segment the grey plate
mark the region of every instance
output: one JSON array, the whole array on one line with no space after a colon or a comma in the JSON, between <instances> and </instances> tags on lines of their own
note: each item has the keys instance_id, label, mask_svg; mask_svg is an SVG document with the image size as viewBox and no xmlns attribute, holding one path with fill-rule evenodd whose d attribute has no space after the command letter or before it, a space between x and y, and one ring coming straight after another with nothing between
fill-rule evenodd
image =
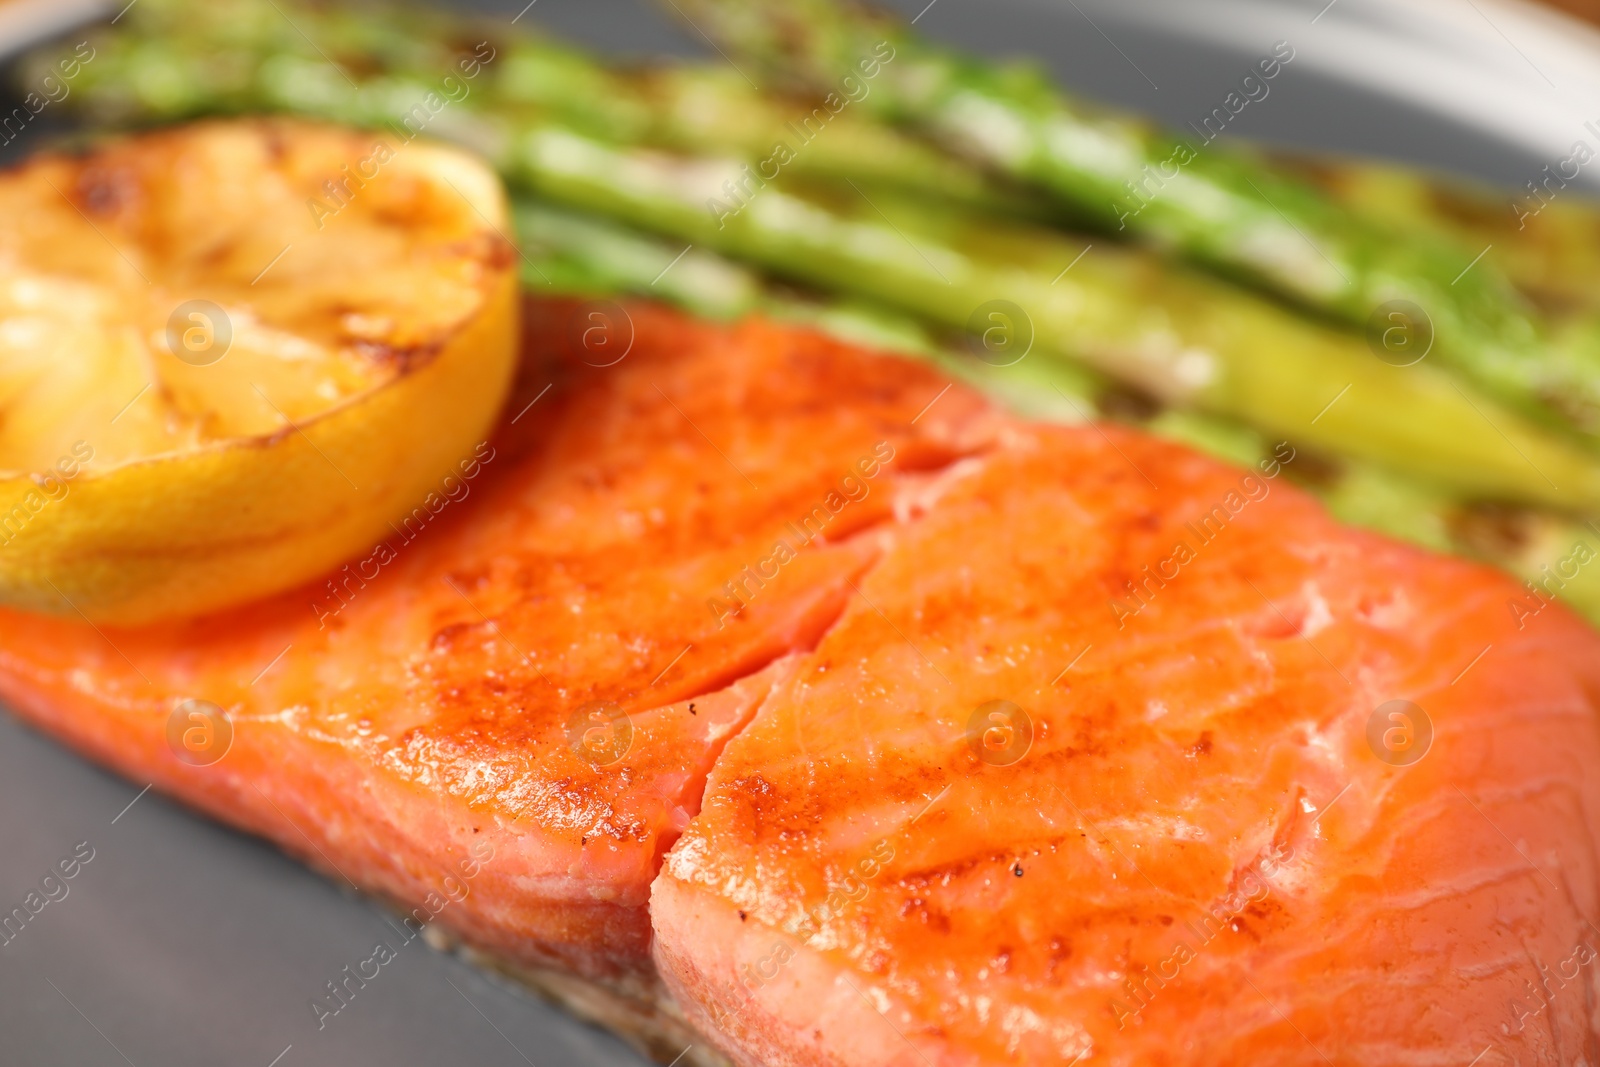
<instances>
[{"instance_id":1,"label":"grey plate","mask_svg":"<svg viewBox=\"0 0 1600 1067\"><path fill-rule=\"evenodd\" d=\"M616 1041L415 942L320 1032L309 1002L344 966L368 957L378 940L399 941L383 912L297 866L270 847L227 830L93 767L0 714L0 914L18 905L79 841L95 851L59 901L48 904L0 953L0 1065L172 1067L346 1065L621 1065L641 1063ZM1218 105L1248 65L1281 38L1296 43L1298 59L1274 82L1270 97L1244 110L1232 130L1257 138L1407 159L1517 187L1560 152L1561 115L1539 109L1540 85L1526 85L1527 129L1508 129L1504 114L1462 114L1440 103L1437 88L1363 76L1361 39L1424 56L1436 36L1396 37L1390 7L1421 19L1428 3L1378 5L1344 0L1313 23L1324 2L1184 0L1182 12L1164 0L937 0L900 3L926 32L993 54L1035 54L1077 91L1182 124ZM699 53L705 47L647 6L618 0L539 0L526 17L597 47L636 54ZM1559 56L1524 55L1508 38L1498 52L1470 55L1469 76L1532 80L1523 62L1560 73ZM41 126L4 151L13 158L47 133ZM1479 0L1504 28L1518 25L1488 0ZM511 17L522 3L475 5Z\"/></svg>"}]
</instances>

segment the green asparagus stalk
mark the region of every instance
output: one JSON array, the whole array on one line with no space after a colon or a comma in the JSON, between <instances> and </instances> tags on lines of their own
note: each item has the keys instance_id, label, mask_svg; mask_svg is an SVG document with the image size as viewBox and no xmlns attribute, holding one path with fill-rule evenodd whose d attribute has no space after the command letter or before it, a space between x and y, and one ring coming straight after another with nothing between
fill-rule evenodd
<instances>
[{"instance_id":1,"label":"green asparagus stalk","mask_svg":"<svg viewBox=\"0 0 1600 1067\"><path fill-rule=\"evenodd\" d=\"M759 93L733 71L698 67L609 68L577 49L542 38L421 9L401 21L359 4L323 8L258 0L223 0L201 7L179 0L141 0L85 68L79 90L106 123L119 126L149 115L281 110L369 126L412 126L488 150L487 132L474 116L486 109L527 122L552 121L603 139L697 152L745 155L766 173L858 178L948 198L995 214L1039 217L1051 211L1044 200L867 117L861 109L816 117L802 104ZM431 92L442 107L418 111Z\"/></svg>"},{"instance_id":2,"label":"green asparagus stalk","mask_svg":"<svg viewBox=\"0 0 1600 1067\"><path fill-rule=\"evenodd\" d=\"M802 196L795 185L757 188L733 217L708 211L704 201L717 195L734 163L683 159L606 144L554 127L524 130L500 165L510 178L544 197L708 247L818 287L860 294L958 329L999 299L1020 308L1041 351L1080 361L1151 392L1169 404L1208 410L1305 443L1322 451L1376 462L1465 494L1579 508L1600 507L1600 468L1590 453L1536 427L1433 367L1391 367L1373 358L1360 341L1302 318L1234 288L1169 266L1150 254L1112 246L1092 248L1043 231L966 216L947 205L936 209L859 186Z\"/></svg>"},{"instance_id":3,"label":"green asparagus stalk","mask_svg":"<svg viewBox=\"0 0 1600 1067\"><path fill-rule=\"evenodd\" d=\"M610 221L526 200L516 206L517 235L525 259L524 280L529 290L596 297L625 293L648 295L708 318L730 320L760 308L766 296L756 274L715 254L696 249L684 252L655 238Z\"/></svg>"},{"instance_id":4,"label":"green asparagus stalk","mask_svg":"<svg viewBox=\"0 0 1600 1067\"><path fill-rule=\"evenodd\" d=\"M1600 205L1574 190L1563 190L1545 200L1518 196L1460 179L1383 162L1285 152L1271 155L1274 165L1315 186L1347 210L1380 220L1398 233L1439 236L1465 247L1486 248L1510 281L1545 314L1561 318L1575 314L1600 314Z\"/></svg>"},{"instance_id":5,"label":"green asparagus stalk","mask_svg":"<svg viewBox=\"0 0 1600 1067\"><path fill-rule=\"evenodd\" d=\"M1447 236L1469 246L1491 249L1513 283L1542 309L1548 320L1548 343L1576 361L1600 365L1600 206L1576 195L1516 201L1503 194L1468 183L1378 162L1284 155L1278 164L1301 176L1347 207L1385 220L1399 233Z\"/></svg>"},{"instance_id":6,"label":"green asparagus stalk","mask_svg":"<svg viewBox=\"0 0 1600 1067\"><path fill-rule=\"evenodd\" d=\"M1457 369L1487 393L1535 420L1577 431L1593 443L1600 442L1600 365L1578 353L1545 345L1534 312L1490 263L1473 262L1479 250L1417 233L1398 241L1393 230L1350 210L1252 156L1213 142L1209 126L1180 138L1131 120L1099 114L1071 100L1032 68L977 61L931 45L892 20L839 0L683 0L674 6L734 53L739 63L779 83L826 93L871 68L878 71L866 106L892 120L915 127L1011 176L1033 184L1108 228L1173 248L1222 274L1249 281L1358 327L1368 326L1392 300L1411 301L1430 317L1435 334L1434 360ZM1282 41L1262 62L1263 77L1293 57L1293 47Z\"/></svg>"},{"instance_id":7,"label":"green asparagus stalk","mask_svg":"<svg viewBox=\"0 0 1600 1067\"><path fill-rule=\"evenodd\" d=\"M497 108L527 105L573 128L614 141L705 154L733 154L752 160L756 170L772 178L781 173L818 178L849 177L954 200L972 208L1010 216L1042 216L1049 212L1043 201L1021 188L1001 186L974 167L864 116L860 109L816 112L800 103L756 92L732 69L680 66L620 72L603 68L590 56L546 41L508 42L504 64L494 72L490 103Z\"/></svg>"}]
</instances>

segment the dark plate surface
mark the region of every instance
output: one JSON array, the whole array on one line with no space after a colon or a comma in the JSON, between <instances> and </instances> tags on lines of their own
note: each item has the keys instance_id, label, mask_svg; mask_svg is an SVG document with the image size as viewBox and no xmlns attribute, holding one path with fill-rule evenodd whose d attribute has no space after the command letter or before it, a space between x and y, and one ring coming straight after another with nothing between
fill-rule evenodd
<instances>
[{"instance_id":1,"label":"dark plate surface","mask_svg":"<svg viewBox=\"0 0 1600 1067\"><path fill-rule=\"evenodd\" d=\"M370 956L377 941L400 942L384 912L300 867L267 845L228 831L134 784L109 776L0 713L0 913L20 904L54 865L81 842L94 851L61 900L48 904L0 953L0 1066L167 1067L460 1064L577 1067L641 1063L619 1042L414 941L320 1031L309 1003L344 966ZM1348 0L1313 23L1325 0L1249 4L1185 0L1191 17L1182 25L1161 0L935 0L897 4L930 33L993 54L1033 55L1047 63L1064 82L1088 95L1182 124L1219 103L1248 65L1280 39L1295 41L1310 61L1285 68L1268 98L1239 116L1237 132L1268 140L1405 159L1517 187L1544 164L1537 147L1487 122L1471 123L1384 86L1349 81L1317 33L1358 34L1371 6ZM604 49L639 55L705 53L705 45L648 5L620 0L537 0L526 15L548 29ZM42 124L0 152L5 159L38 146L51 131ZM523 8L520 2L472 5L508 19ZM1497 61L1514 71L1521 60L1508 49ZM1197 30L1194 11L1216 16Z\"/></svg>"}]
</instances>

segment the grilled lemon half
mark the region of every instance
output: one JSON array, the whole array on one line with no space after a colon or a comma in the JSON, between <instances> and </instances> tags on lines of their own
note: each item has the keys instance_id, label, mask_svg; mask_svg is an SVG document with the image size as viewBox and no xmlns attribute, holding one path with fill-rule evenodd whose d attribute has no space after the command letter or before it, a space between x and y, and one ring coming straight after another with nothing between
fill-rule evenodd
<instances>
[{"instance_id":1,"label":"grilled lemon half","mask_svg":"<svg viewBox=\"0 0 1600 1067\"><path fill-rule=\"evenodd\" d=\"M518 342L517 289L504 195L493 171L460 150L352 130L274 120L207 122L109 142L83 155L38 157L0 179L0 372L0 604L121 624L203 613L293 587L372 547L397 517L417 507L486 436L509 389Z\"/></svg>"}]
</instances>

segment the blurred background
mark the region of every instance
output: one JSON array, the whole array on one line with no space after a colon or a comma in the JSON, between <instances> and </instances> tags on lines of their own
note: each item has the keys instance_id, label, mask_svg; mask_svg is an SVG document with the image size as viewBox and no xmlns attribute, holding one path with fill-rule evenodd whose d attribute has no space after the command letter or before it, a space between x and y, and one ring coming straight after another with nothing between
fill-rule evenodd
<instances>
[{"instance_id":1,"label":"blurred background","mask_svg":"<svg viewBox=\"0 0 1600 1067\"><path fill-rule=\"evenodd\" d=\"M927 34L991 56L1035 56L1064 84L1092 99L1159 118L1180 129L1204 116L1234 86L1250 64L1281 40L1293 47L1295 59L1267 98L1244 109L1227 134L1290 146L1397 160L1473 177L1509 189L1520 189L1585 136L1585 121L1600 123L1600 2L1581 0L1161 0L886 0ZM709 47L647 0L536 0L525 17L549 30L601 50L626 55L708 55ZM85 18L120 12L127 0L14 0L0 4L0 47L9 53ZM462 0L440 5L513 18L527 6L526 0ZM51 132L44 124L0 148L0 160L12 157ZM1600 167L1573 184L1600 193Z\"/></svg>"}]
</instances>

